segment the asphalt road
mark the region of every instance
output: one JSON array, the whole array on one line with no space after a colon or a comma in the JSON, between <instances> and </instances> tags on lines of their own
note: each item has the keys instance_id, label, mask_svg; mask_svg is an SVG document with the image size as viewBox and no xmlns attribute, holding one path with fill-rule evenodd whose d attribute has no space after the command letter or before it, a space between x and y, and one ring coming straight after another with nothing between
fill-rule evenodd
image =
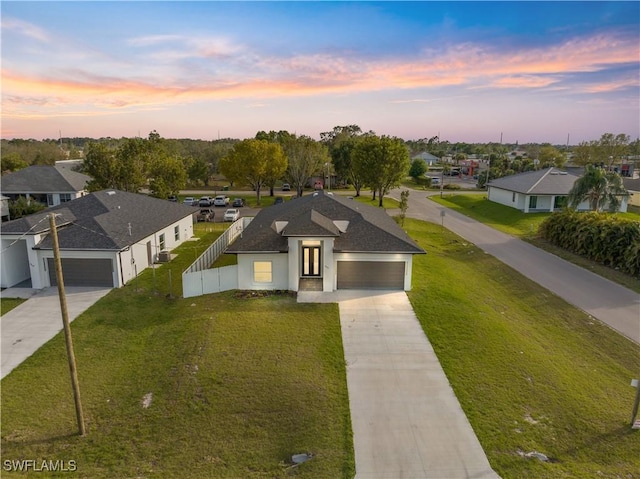
<instances>
[{"instance_id":1,"label":"asphalt road","mask_svg":"<svg viewBox=\"0 0 640 479\"><path fill-rule=\"evenodd\" d=\"M409 206L406 216L439 224L444 220L444 226L557 295L568 302L608 325L633 341L640 343L640 295L630 290L509 235L496 230L450 209L443 207L427 198L427 194L416 190L409 195ZM399 199L400 190L394 190L390 196ZM445 217L441 217L441 210L445 210Z\"/></svg>"}]
</instances>

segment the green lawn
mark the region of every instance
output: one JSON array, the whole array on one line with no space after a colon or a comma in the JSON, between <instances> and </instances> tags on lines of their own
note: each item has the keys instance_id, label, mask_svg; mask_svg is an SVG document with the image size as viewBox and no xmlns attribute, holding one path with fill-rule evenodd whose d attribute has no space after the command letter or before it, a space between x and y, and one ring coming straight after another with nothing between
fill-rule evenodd
<instances>
[{"instance_id":1,"label":"green lawn","mask_svg":"<svg viewBox=\"0 0 640 479\"><path fill-rule=\"evenodd\" d=\"M174 296L181 292L180 273L221 231L206 232L212 225L198 226L202 241L184 243L177 251L180 256L155 271L145 271L138 280L112 292L72 323L83 405L88 429L87 437L78 438L63 339L60 333L2 381L2 460L30 459L76 461L77 473L59 473L57 477L111 478L115 477L260 478L288 477L293 471L299 477L352 478L355 469L338 309L335 304L298 304L290 294L241 299L232 292L185 299L169 299L168 271L172 270ZM287 462L293 453L312 452L316 457L292 471ZM144 396L152 394L149 408L142 407ZM24 477L4 470L2 477Z\"/></svg>"},{"instance_id":2,"label":"green lawn","mask_svg":"<svg viewBox=\"0 0 640 479\"><path fill-rule=\"evenodd\" d=\"M537 231L540 223L552 213L524 213L512 208L486 200L486 195L476 194L449 194L442 197L433 196L429 197L438 203L475 219L494 228L522 239L542 249L639 293L640 293L640 278L636 278L601 264L595 262L560 248L537 236ZM618 213L627 218L640 220L640 214L633 208L628 213Z\"/></svg>"},{"instance_id":3,"label":"green lawn","mask_svg":"<svg viewBox=\"0 0 640 479\"><path fill-rule=\"evenodd\" d=\"M25 301L24 299L14 298L0 298L0 316L1 316L10 311Z\"/></svg>"},{"instance_id":4,"label":"green lawn","mask_svg":"<svg viewBox=\"0 0 640 479\"><path fill-rule=\"evenodd\" d=\"M609 478L636 477L640 468L640 431L631 431L628 425L635 392L629 385L640 369L640 347L565 302L454 234L443 231L438 225L406 219L405 226L409 233L429 254L414 258L413 289L409 297L428 337L494 469L502 478L575 478L598 477ZM521 457L518 452L539 451L558 462L546 463Z\"/></svg>"}]
</instances>

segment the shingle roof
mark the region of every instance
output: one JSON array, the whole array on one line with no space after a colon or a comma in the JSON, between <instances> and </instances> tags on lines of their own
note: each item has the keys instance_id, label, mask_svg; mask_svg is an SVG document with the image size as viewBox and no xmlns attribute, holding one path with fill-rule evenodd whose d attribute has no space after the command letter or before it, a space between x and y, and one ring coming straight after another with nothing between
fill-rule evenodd
<instances>
[{"instance_id":1,"label":"shingle roof","mask_svg":"<svg viewBox=\"0 0 640 479\"><path fill-rule=\"evenodd\" d=\"M186 217L192 215L194 211L192 207L144 195L115 190L102 190L48 209L44 212L7 222L2 225L2 234L15 234L44 232L49 230L49 222L45 219L50 212L62 215L56 219L57 225L64 225L58 229L59 248L69 250L121 250ZM52 249L52 243L50 236L46 236L37 247L43 249Z\"/></svg>"},{"instance_id":2,"label":"shingle roof","mask_svg":"<svg viewBox=\"0 0 640 479\"><path fill-rule=\"evenodd\" d=\"M261 210L239 238L227 249L228 253L271 252L286 252L288 248L287 236L335 236L334 251L341 252L412 253L425 253L398 225L383 209L374 207L336 195L320 191L312 194ZM347 230L342 233L333 221L348 222ZM278 233L276 222L286 222L286 226Z\"/></svg>"},{"instance_id":3,"label":"shingle roof","mask_svg":"<svg viewBox=\"0 0 640 479\"><path fill-rule=\"evenodd\" d=\"M2 176L0 186L3 193L10 193L14 194L25 193L68 193L81 191L86 189L86 184L91 178L84 174L73 171L66 167L60 166L34 165L12 173Z\"/></svg>"},{"instance_id":4,"label":"shingle roof","mask_svg":"<svg viewBox=\"0 0 640 479\"><path fill-rule=\"evenodd\" d=\"M578 176L572 172L563 171L552 167L544 170L531 171L512 175L492 180L488 184L488 186L530 195L567 195L571 189Z\"/></svg>"},{"instance_id":5,"label":"shingle roof","mask_svg":"<svg viewBox=\"0 0 640 479\"><path fill-rule=\"evenodd\" d=\"M627 178L623 178L623 184L625 188L629 191L631 191L640 192L640 178L635 179Z\"/></svg>"}]
</instances>

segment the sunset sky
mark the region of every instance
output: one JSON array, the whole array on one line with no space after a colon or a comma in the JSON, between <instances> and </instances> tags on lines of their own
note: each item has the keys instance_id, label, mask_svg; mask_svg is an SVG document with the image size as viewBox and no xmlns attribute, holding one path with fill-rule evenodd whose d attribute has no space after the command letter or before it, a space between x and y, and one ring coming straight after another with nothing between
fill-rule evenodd
<instances>
[{"instance_id":1,"label":"sunset sky","mask_svg":"<svg viewBox=\"0 0 640 479\"><path fill-rule=\"evenodd\" d=\"M448 141L482 142L500 141L501 132L506 143L548 142L559 144L597 139L604 133L625 133L636 139L640 132L640 2L82 2L1 2L2 80L2 138L113 137L145 136L154 129L167 138L248 138L260 130L286 130L315 137L337 125L358 124L362 129L412 140L436 135Z\"/></svg>"}]
</instances>

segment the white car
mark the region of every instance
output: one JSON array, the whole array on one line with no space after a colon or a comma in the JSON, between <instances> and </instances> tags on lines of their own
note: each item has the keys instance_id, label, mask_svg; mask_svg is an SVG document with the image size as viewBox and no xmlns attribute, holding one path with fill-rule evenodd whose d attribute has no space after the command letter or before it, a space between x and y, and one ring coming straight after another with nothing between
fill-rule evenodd
<instances>
[{"instance_id":1,"label":"white car","mask_svg":"<svg viewBox=\"0 0 640 479\"><path fill-rule=\"evenodd\" d=\"M219 195L215 197L213 201L213 205L217 207L220 206L225 207L223 206L228 206L230 201L229 197L223 195Z\"/></svg>"},{"instance_id":2,"label":"white car","mask_svg":"<svg viewBox=\"0 0 640 479\"><path fill-rule=\"evenodd\" d=\"M239 214L240 214L238 209L227 209L224 215L224 222L229 221L233 222L239 219Z\"/></svg>"}]
</instances>

